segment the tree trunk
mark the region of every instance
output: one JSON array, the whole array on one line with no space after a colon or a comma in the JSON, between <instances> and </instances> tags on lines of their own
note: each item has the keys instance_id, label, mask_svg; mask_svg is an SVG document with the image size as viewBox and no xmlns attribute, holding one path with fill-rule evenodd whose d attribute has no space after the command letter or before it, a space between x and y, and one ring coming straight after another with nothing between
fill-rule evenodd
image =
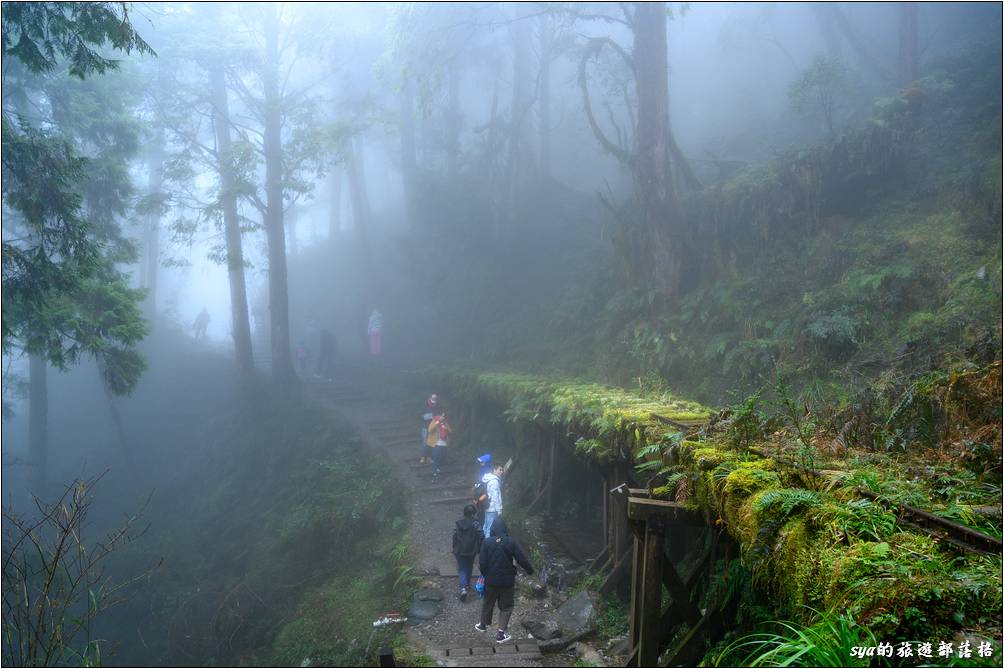
<instances>
[{"instance_id":1,"label":"tree trunk","mask_svg":"<svg viewBox=\"0 0 1004 669\"><path fill-rule=\"evenodd\" d=\"M634 3L634 43L633 52L636 74L636 89L638 105L636 159L635 171L641 204L641 236L634 241L634 253L641 261L642 269L670 294L677 293L680 284L683 256L681 214L677 201L670 169L671 162L670 153L666 8L664 2Z\"/></svg>"},{"instance_id":2,"label":"tree trunk","mask_svg":"<svg viewBox=\"0 0 1004 669\"><path fill-rule=\"evenodd\" d=\"M460 136L462 121L462 115L460 106L459 87L460 72L458 62L452 61L448 69L448 109L446 147L448 173L452 180L456 175L458 170L460 147Z\"/></svg>"},{"instance_id":3,"label":"tree trunk","mask_svg":"<svg viewBox=\"0 0 1004 669\"><path fill-rule=\"evenodd\" d=\"M371 213L366 182L362 140L355 139L347 141L347 167L353 216L353 232L364 251L368 251L368 229L370 225Z\"/></svg>"},{"instance_id":4,"label":"tree trunk","mask_svg":"<svg viewBox=\"0 0 1004 669\"><path fill-rule=\"evenodd\" d=\"M241 232L239 226L232 146L229 127L229 108L223 68L217 63L209 71L214 128L217 151L217 168L220 180L220 192L219 199L223 216L231 310L231 327L238 370L245 375L251 375L254 371Z\"/></svg>"},{"instance_id":5,"label":"tree trunk","mask_svg":"<svg viewBox=\"0 0 1004 669\"><path fill-rule=\"evenodd\" d=\"M853 49L860 62L873 72L876 78L882 81L890 81L892 77L883 62L882 56L875 48L873 44L859 33L849 17L836 3L826 5L834 22Z\"/></svg>"},{"instance_id":6,"label":"tree trunk","mask_svg":"<svg viewBox=\"0 0 1004 669\"><path fill-rule=\"evenodd\" d=\"M842 60L843 56L842 43L834 12L835 8L828 3L809 3L809 7L816 19L817 26L826 46L827 56L834 60Z\"/></svg>"},{"instance_id":7,"label":"tree trunk","mask_svg":"<svg viewBox=\"0 0 1004 669\"><path fill-rule=\"evenodd\" d=\"M147 290L146 306L147 318L153 325L157 313L156 302L160 260L159 245L161 208L158 204L157 210L151 210L147 217L146 224L145 244L146 248L146 263L144 284ZM153 147L148 160L149 172L147 192L150 197L160 197L163 181L163 145L164 139L162 131L158 131L153 143Z\"/></svg>"},{"instance_id":8,"label":"tree trunk","mask_svg":"<svg viewBox=\"0 0 1004 669\"><path fill-rule=\"evenodd\" d=\"M296 204L292 204L285 212L284 224L288 229L288 236L287 241L288 255L295 259L299 254L299 243L298 239L297 226L299 218L299 210Z\"/></svg>"},{"instance_id":9,"label":"tree trunk","mask_svg":"<svg viewBox=\"0 0 1004 669\"><path fill-rule=\"evenodd\" d=\"M329 239L335 238L340 233L342 218L342 186L344 177L343 170L337 166L331 172L330 178L331 198L331 205L329 224Z\"/></svg>"},{"instance_id":10,"label":"tree trunk","mask_svg":"<svg viewBox=\"0 0 1004 669\"><path fill-rule=\"evenodd\" d=\"M410 224L414 224L414 208L416 191L417 171L414 114L414 85L411 77L405 72L401 90L401 168L406 214Z\"/></svg>"},{"instance_id":11,"label":"tree trunk","mask_svg":"<svg viewBox=\"0 0 1004 669\"><path fill-rule=\"evenodd\" d=\"M265 225L268 250L270 323L273 378L280 384L291 382L295 377L290 350L288 306L288 279L283 208L283 154L281 132L282 127L278 69L279 63L278 34L278 19L275 5L271 4L264 24L266 57L263 74L264 110L264 151L266 179L266 202Z\"/></svg>"},{"instance_id":12,"label":"tree trunk","mask_svg":"<svg viewBox=\"0 0 1004 669\"><path fill-rule=\"evenodd\" d=\"M899 5L899 44L898 83L902 88L916 80L918 71L918 8L916 2L904 2Z\"/></svg>"},{"instance_id":13,"label":"tree trunk","mask_svg":"<svg viewBox=\"0 0 1004 669\"><path fill-rule=\"evenodd\" d=\"M531 90L529 56L531 45L527 27L524 21L517 21L511 25L513 53L513 80L510 113L507 184L510 203L514 196L514 190L518 179L529 177L533 159L528 139L530 127L529 114L534 99Z\"/></svg>"},{"instance_id":14,"label":"tree trunk","mask_svg":"<svg viewBox=\"0 0 1004 669\"><path fill-rule=\"evenodd\" d=\"M489 163L489 203L491 214L491 237L493 241L501 240L503 225L503 196L499 194L504 192L505 182L505 165L501 165L495 157L501 150L501 144L505 139L499 131L499 116L498 112L499 100L499 78L495 77L493 81L493 92L488 134L489 157L491 156Z\"/></svg>"},{"instance_id":15,"label":"tree trunk","mask_svg":"<svg viewBox=\"0 0 1004 669\"><path fill-rule=\"evenodd\" d=\"M544 15L540 17L539 28L540 72L538 105L539 159L539 168L540 174L545 180L550 177L550 130L551 82L550 68L553 55L553 30L551 17Z\"/></svg>"},{"instance_id":16,"label":"tree trunk","mask_svg":"<svg viewBox=\"0 0 1004 669\"><path fill-rule=\"evenodd\" d=\"M29 449L31 464L31 474L29 478L29 493L43 499L46 493L47 479L48 423L47 364L44 358L36 355L29 355Z\"/></svg>"}]
</instances>

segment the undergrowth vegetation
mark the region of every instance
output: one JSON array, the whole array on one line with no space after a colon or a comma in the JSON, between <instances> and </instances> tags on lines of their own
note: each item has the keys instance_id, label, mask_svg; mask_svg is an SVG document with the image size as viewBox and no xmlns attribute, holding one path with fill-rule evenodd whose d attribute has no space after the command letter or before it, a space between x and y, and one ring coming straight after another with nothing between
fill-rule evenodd
<instances>
[{"instance_id":1,"label":"undergrowth vegetation","mask_svg":"<svg viewBox=\"0 0 1004 669\"><path fill-rule=\"evenodd\" d=\"M1001 342L1001 99L994 53L981 53L945 63L913 86L876 103L872 121L821 147L780 157L771 165L755 167L700 197L693 214L707 233L706 270L698 287L675 300L647 288L602 291L610 282L603 278L578 315L599 324L594 341L598 372L621 383L655 370L674 387L706 402L725 403L781 376L832 400L850 403L866 383L880 375L906 379L938 367L945 355L961 355L984 363L998 354Z\"/></svg>"},{"instance_id":2,"label":"undergrowth vegetation","mask_svg":"<svg viewBox=\"0 0 1004 669\"><path fill-rule=\"evenodd\" d=\"M406 603L412 582L402 575L410 558L408 547L398 548L407 523L406 507L387 462L365 450L350 424L308 398L295 393L289 396L271 395L255 405L222 417L200 439L205 448L190 490L179 494L170 516L153 519L158 531L135 550L165 556L164 567L141 594L113 614L130 618L139 630L139 646L123 645L116 661L145 657L144 663L290 666L360 666L374 661L366 655L372 621ZM125 552L116 557L127 561L139 557Z\"/></svg>"},{"instance_id":3,"label":"undergrowth vegetation","mask_svg":"<svg viewBox=\"0 0 1004 669\"><path fill-rule=\"evenodd\" d=\"M537 375L457 369L435 374L456 396L498 405L512 421L543 422L577 436L579 453L599 460L628 460L653 495L707 511L739 542L747 590L765 594L743 604L763 615L747 616L746 627L769 630L728 650L727 658L766 665L847 663L847 646L878 640L990 639L1000 649L1002 600L1001 557L965 553L899 520L896 508L906 504L998 538L1002 535L1001 459L1002 181L999 51L968 54L929 68L926 77L876 104L871 119L816 148L791 152L702 193L686 205L699 224L703 272L682 295L670 296L646 286L624 286L612 261L598 264L594 281L556 305L547 336L527 355L506 357L514 368L524 361ZM718 413L678 399L677 392L727 409ZM571 374L619 385L615 387L561 380Z\"/></svg>"}]
</instances>

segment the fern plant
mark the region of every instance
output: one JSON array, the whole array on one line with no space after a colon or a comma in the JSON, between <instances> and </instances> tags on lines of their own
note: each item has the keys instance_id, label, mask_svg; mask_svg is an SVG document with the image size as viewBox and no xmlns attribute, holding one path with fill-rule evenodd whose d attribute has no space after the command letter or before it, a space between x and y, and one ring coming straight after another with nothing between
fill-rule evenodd
<instances>
[{"instance_id":1,"label":"fern plant","mask_svg":"<svg viewBox=\"0 0 1004 669\"><path fill-rule=\"evenodd\" d=\"M774 489L764 493L755 501L754 510L759 515L767 514L778 520L788 519L796 510L802 510L819 505L821 500L816 492L804 489Z\"/></svg>"}]
</instances>

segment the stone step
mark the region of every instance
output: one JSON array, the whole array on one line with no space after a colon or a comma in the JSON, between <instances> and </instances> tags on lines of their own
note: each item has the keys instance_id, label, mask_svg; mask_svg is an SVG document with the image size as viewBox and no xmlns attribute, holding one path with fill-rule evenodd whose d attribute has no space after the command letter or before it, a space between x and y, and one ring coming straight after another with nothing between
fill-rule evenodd
<instances>
[{"instance_id":1,"label":"stone step","mask_svg":"<svg viewBox=\"0 0 1004 669\"><path fill-rule=\"evenodd\" d=\"M471 496L459 496L455 497L438 498L427 501L432 504L466 504L472 502Z\"/></svg>"},{"instance_id":2,"label":"stone step","mask_svg":"<svg viewBox=\"0 0 1004 669\"><path fill-rule=\"evenodd\" d=\"M430 658L443 666L453 667L490 666L525 666L526 661L539 661L542 657L536 640L515 639L504 644L459 646L431 649L429 653Z\"/></svg>"},{"instance_id":3,"label":"stone step","mask_svg":"<svg viewBox=\"0 0 1004 669\"><path fill-rule=\"evenodd\" d=\"M419 492L426 493L441 493L446 494L447 491L452 492L460 490L469 491L474 487L472 485L464 483L458 483L456 484L445 484L422 487L418 489Z\"/></svg>"},{"instance_id":4,"label":"stone step","mask_svg":"<svg viewBox=\"0 0 1004 669\"><path fill-rule=\"evenodd\" d=\"M447 463L440 468L442 473L458 473L465 469L465 465ZM413 470L428 470L431 475L433 464L420 464L416 461L410 465Z\"/></svg>"},{"instance_id":5,"label":"stone step","mask_svg":"<svg viewBox=\"0 0 1004 669\"><path fill-rule=\"evenodd\" d=\"M420 435L416 433L416 434L384 436L380 435L374 435L376 439L377 439L386 446L396 446L406 444L413 444L417 449L422 445Z\"/></svg>"},{"instance_id":6,"label":"stone step","mask_svg":"<svg viewBox=\"0 0 1004 669\"><path fill-rule=\"evenodd\" d=\"M414 427L420 429L424 421L413 419L397 419L390 421L369 422L367 426L370 430L396 430Z\"/></svg>"}]
</instances>

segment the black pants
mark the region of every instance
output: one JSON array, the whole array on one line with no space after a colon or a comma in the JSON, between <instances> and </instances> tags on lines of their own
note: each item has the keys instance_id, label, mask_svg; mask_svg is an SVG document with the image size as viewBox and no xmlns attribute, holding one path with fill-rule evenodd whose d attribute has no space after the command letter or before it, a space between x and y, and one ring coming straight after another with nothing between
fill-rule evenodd
<instances>
[{"instance_id":1,"label":"black pants","mask_svg":"<svg viewBox=\"0 0 1004 669\"><path fill-rule=\"evenodd\" d=\"M507 630L514 605L514 586L503 587L486 585L485 588L480 621L484 627L491 625L495 605L497 603L500 611L498 628L504 631Z\"/></svg>"}]
</instances>

